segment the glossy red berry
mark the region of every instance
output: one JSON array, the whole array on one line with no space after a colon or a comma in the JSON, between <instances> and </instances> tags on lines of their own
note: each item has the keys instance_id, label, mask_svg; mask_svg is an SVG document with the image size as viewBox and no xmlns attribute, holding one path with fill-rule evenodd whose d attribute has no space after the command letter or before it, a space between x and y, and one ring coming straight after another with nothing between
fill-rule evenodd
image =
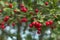
<instances>
[{"instance_id":1,"label":"glossy red berry","mask_svg":"<svg viewBox=\"0 0 60 40\"><path fill-rule=\"evenodd\" d=\"M49 22L51 26L53 24L53 20L51 20Z\"/></svg>"},{"instance_id":2,"label":"glossy red berry","mask_svg":"<svg viewBox=\"0 0 60 40\"><path fill-rule=\"evenodd\" d=\"M4 29L5 27L6 26L2 25L1 28Z\"/></svg>"},{"instance_id":3,"label":"glossy red berry","mask_svg":"<svg viewBox=\"0 0 60 40\"><path fill-rule=\"evenodd\" d=\"M12 8L14 6L11 4L9 4L9 8Z\"/></svg>"},{"instance_id":4,"label":"glossy red berry","mask_svg":"<svg viewBox=\"0 0 60 40\"><path fill-rule=\"evenodd\" d=\"M45 5L48 5L48 2L45 2Z\"/></svg>"},{"instance_id":5,"label":"glossy red berry","mask_svg":"<svg viewBox=\"0 0 60 40\"><path fill-rule=\"evenodd\" d=\"M27 22L28 21L27 18L25 18L25 17L20 20L23 22Z\"/></svg>"},{"instance_id":6,"label":"glossy red berry","mask_svg":"<svg viewBox=\"0 0 60 40\"><path fill-rule=\"evenodd\" d=\"M37 31L37 34L40 34L41 32L42 31Z\"/></svg>"},{"instance_id":7,"label":"glossy red berry","mask_svg":"<svg viewBox=\"0 0 60 40\"><path fill-rule=\"evenodd\" d=\"M23 12L27 12L27 8L26 7L22 7L24 8L21 8L22 13Z\"/></svg>"},{"instance_id":8,"label":"glossy red berry","mask_svg":"<svg viewBox=\"0 0 60 40\"><path fill-rule=\"evenodd\" d=\"M35 25L36 28L39 28L41 26L39 22L36 22Z\"/></svg>"},{"instance_id":9,"label":"glossy red berry","mask_svg":"<svg viewBox=\"0 0 60 40\"><path fill-rule=\"evenodd\" d=\"M35 11L37 14L39 10L37 9L35 9Z\"/></svg>"},{"instance_id":10,"label":"glossy red berry","mask_svg":"<svg viewBox=\"0 0 60 40\"><path fill-rule=\"evenodd\" d=\"M15 26L15 23L12 23L12 26Z\"/></svg>"},{"instance_id":11,"label":"glossy red berry","mask_svg":"<svg viewBox=\"0 0 60 40\"><path fill-rule=\"evenodd\" d=\"M39 31L41 31L41 28L36 29Z\"/></svg>"},{"instance_id":12,"label":"glossy red berry","mask_svg":"<svg viewBox=\"0 0 60 40\"><path fill-rule=\"evenodd\" d=\"M18 12L16 11L18 10L14 10L14 13Z\"/></svg>"},{"instance_id":13,"label":"glossy red berry","mask_svg":"<svg viewBox=\"0 0 60 40\"><path fill-rule=\"evenodd\" d=\"M0 14L2 11L3 10L0 10Z\"/></svg>"},{"instance_id":14,"label":"glossy red berry","mask_svg":"<svg viewBox=\"0 0 60 40\"><path fill-rule=\"evenodd\" d=\"M45 26L49 26L50 24L48 20L45 24L47 25Z\"/></svg>"},{"instance_id":15,"label":"glossy red berry","mask_svg":"<svg viewBox=\"0 0 60 40\"><path fill-rule=\"evenodd\" d=\"M33 23L31 24L35 26L35 22L31 22Z\"/></svg>"},{"instance_id":16,"label":"glossy red berry","mask_svg":"<svg viewBox=\"0 0 60 40\"><path fill-rule=\"evenodd\" d=\"M29 27L32 28L34 26L31 24L29 24Z\"/></svg>"},{"instance_id":17,"label":"glossy red berry","mask_svg":"<svg viewBox=\"0 0 60 40\"><path fill-rule=\"evenodd\" d=\"M5 22L7 22L9 20L9 16L5 16L4 21Z\"/></svg>"}]
</instances>

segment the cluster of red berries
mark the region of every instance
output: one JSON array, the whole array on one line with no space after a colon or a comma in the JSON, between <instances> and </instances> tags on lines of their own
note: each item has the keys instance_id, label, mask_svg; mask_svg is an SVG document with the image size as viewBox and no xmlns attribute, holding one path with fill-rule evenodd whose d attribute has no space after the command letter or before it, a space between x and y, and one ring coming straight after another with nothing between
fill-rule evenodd
<instances>
[{"instance_id":1,"label":"cluster of red berries","mask_svg":"<svg viewBox=\"0 0 60 40\"><path fill-rule=\"evenodd\" d=\"M10 17L9 16L5 16L4 18L4 22L7 22L8 21Z\"/></svg>"},{"instance_id":2,"label":"cluster of red berries","mask_svg":"<svg viewBox=\"0 0 60 40\"><path fill-rule=\"evenodd\" d=\"M31 22L33 23L29 24L30 29L31 28L35 27L38 31L37 32L39 35L41 33L41 29L42 25L40 22Z\"/></svg>"},{"instance_id":3,"label":"cluster of red berries","mask_svg":"<svg viewBox=\"0 0 60 40\"><path fill-rule=\"evenodd\" d=\"M53 25L53 20L48 20L50 21L46 21L46 26L50 26Z\"/></svg>"},{"instance_id":4,"label":"cluster of red berries","mask_svg":"<svg viewBox=\"0 0 60 40\"><path fill-rule=\"evenodd\" d=\"M29 10L23 5L25 4L21 4L20 7L21 11L23 12L27 12Z\"/></svg>"},{"instance_id":5,"label":"cluster of red berries","mask_svg":"<svg viewBox=\"0 0 60 40\"><path fill-rule=\"evenodd\" d=\"M41 30L43 25L39 22L31 22L33 23L29 24L30 29L31 28L35 27L38 31L37 32L39 35L41 32ZM46 26L52 27L50 28L54 27L52 26L53 24L53 20L48 20L50 21L46 21L45 25L46 23Z\"/></svg>"}]
</instances>

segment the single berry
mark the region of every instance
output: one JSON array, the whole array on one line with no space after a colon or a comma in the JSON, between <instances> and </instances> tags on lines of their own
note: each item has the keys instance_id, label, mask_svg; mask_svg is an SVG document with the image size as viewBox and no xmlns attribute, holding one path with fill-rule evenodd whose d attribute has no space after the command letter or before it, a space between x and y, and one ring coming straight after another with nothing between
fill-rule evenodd
<instances>
[{"instance_id":1,"label":"single berry","mask_svg":"<svg viewBox=\"0 0 60 40\"><path fill-rule=\"evenodd\" d=\"M15 26L15 23L12 23L12 26Z\"/></svg>"},{"instance_id":2,"label":"single berry","mask_svg":"<svg viewBox=\"0 0 60 40\"><path fill-rule=\"evenodd\" d=\"M37 31L37 34L40 34L41 32L42 31Z\"/></svg>"},{"instance_id":3,"label":"single berry","mask_svg":"<svg viewBox=\"0 0 60 40\"><path fill-rule=\"evenodd\" d=\"M5 16L4 21L5 22L7 22L9 20L9 16Z\"/></svg>"},{"instance_id":4,"label":"single berry","mask_svg":"<svg viewBox=\"0 0 60 40\"><path fill-rule=\"evenodd\" d=\"M25 17L20 20L23 22L27 22L28 21L27 18L25 18Z\"/></svg>"},{"instance_id":5,"label":"single berry","mask_svg":"<svg viewBox=\"0 0 60 40\"><path fill-rule=\"evenodd\" d=\"M35 9L35 11L37 14L39 10L37 9Z\"/></svg>"},{"instance_id":6,"label":"single berry","mask_svg":"<svg viewBox=\"0 0 60 40\"><path fill-rule=\"evenodd\" d=\"M29 27L32 28L34 26L31 24L29 24Z\"/></svg>"},{"instance_id":7,"label":"single berry","mask_svg":"<svg viewBox=\"0 0 60 40\"><path fill-rule=\"evenodd\" d=\"M47 25L45 26L49 26L50 24L48 20L45 24Z\"/></svg>"},{"instance_id":8,"label":"single berry","mask_svg":"<svg viewBox=\"0 0 60 40\"><path fill-rule=\"evenodd\" d=\"M0 14L2 11L3 10L0 10Z\"/></svg>"},{"instance_id":9,"label":"single berry","mask_svg":"<svg viewBox=\"0 0 60 40\"><path fill-rule=\"evenodd\" d=\"M12 8L14 6L11 4L9 4L9 8Z\"/></svg>"},{"instance_id":10,"label":"single berry","mask_svg":"<svg viewBox=\"0 0 60 40\"><path fill-rule=\"evenodd\" d=\"M6 26L2 25L1 28L4 29L5 27Z\"/></svg>"},{"instance_id":11,"label":"single berry","mask_svg":"<svg viewBox=\"0 0 60 40\"><path fill-rule=\"evenodd\" d=\"M14 13L18 12L16 11L18 10L14 10Z\"/></svg>"},{"instance_id":12,"label":"single berry","mask_svg":"<svg viewBox=\"0 0 60 40\"><path fill-rule=\"evenodd\" d=\"M31 22L33 23L31 24L35 26L35 22Z\"/></svg>"},{"instance_id":13,"label":"single berry","mask_svg":"<svg viewBox=\"0 0 60 40\"><path fill-rule=\"evenodd\" d=\"M53 24L53 20L51 20L49 22L51 26Z\"/></svg>"},{"instance_id":14,"label":"single berry","mask_svg":"<svg viewBox=\"0 0 60 40\"><path fill-rule=\"evenodd\" d=\"M27 12L27 8L26 7L22 7L24 8L21 8L22 13L23 12Z\"/></svg>"},{"instance_id":15,"label":"single berry","mask_svg":"<svg viewBox=\"0 0 60 40\"><path fill-rule=\"evenodd\" d=\"M45 2L45 5L48 5L48 2Z\"/></svg>"},{"instance_id":16,"label":"single berry","mask_svg":"<svg viewBox=\"0 0 60 40\"><path fill-rule=\"evenodd\" d=\"M41 31L41 28L36 29L39 31Z\"/></svg>"}]
</instances>

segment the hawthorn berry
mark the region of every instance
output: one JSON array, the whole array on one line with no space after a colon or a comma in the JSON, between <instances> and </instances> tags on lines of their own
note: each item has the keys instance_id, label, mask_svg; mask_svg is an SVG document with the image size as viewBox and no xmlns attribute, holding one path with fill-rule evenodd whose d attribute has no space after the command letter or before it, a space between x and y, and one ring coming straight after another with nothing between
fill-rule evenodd
<instances>
[{"instance_id":1,"label":"hawthorn berry","mask_svg":"<svg viewBox=\"0 0 60 40\"><path fill-rule=\"evenodd\" d=\"M37 14L39 10L37 9L35 9L35 11Z\"/></svg>"},{"instance_id":2,"label":"hawthorn berry","mask_svg":"<svg viewBox=\"0 0 60 40\"><path fill-rule=\"evenodd\" d=\"M31 24L35 26L35 22L31 22L33 23Z\"/></svg>"},{"instance_id":3,"label":"hawthorn berry","mask_svg":"<svg viewBox=\"0 0 60 40\"><path fill-rule=\"evenodd\" d=\"M41 32L42 31L37 31L37 34L40 34Z\"/></svg>"},{"instance_id":4,"label":"hawthorn berry","mask_svg":"<svg viewBox=\"0 0 60 40\"><path fill-rule=\"evenodd\" d=\"M6 27L3 25L1 25L1 28L4 29Z\"/></svg>"},{"instance_id":5,"label":"hawthorn berry","mask_svg":"<svg viewBox=\"0 0 60 40\"><path fill-rule=\"evenodd\" d=\"M48 20L45 24L47 25L45 26L49 26L50 24Z\"/></svg>"},{"instance_id":6,"label":"hawthorn berry","mask_svg":"<svg viewBox=\"0 0 60 40\"><path fill-rule=\"evenodd\" d=\"M2 11L3 10L0 10L0 14Z\"/></svg>"},{"instance_id":7,"label":"hawthorn berry","mask_svg":"<svg viewBox=\"0 0 60 40\"><path fill-rule=\"evenodd\" d=\"M14 13L18 12L16 11L18 10L14 10Z\"/></svg>"},{"instance_id":8,"label":"hawthorn berry","mask_svg":"<svg viewBox=\"0 0 60 40\"><path fill-rule=\"evenodd\" d=\"M48 2L45 2L45 5L48 5Z\"/></svg>"},{"instance_id":9,"label":"hawthorn berry","mask_svg":"<svg viewBox=\"0 0 60 40\"><path fill-rule=\"evenodd\" d=\"M29 24L29 27L32 28L34 26L31 24Z\"/></svg>"},{"instance_id":10,"label":"hawthorn berry","mask_svg":"<svg viewBox=\"0 0 60 40\"><path fill-rule=\"evenodd\" d=\"M53 24L53 20L51 20L49 22L51 26Z\"/></svg>"},{"instance_id":11,"label":"hawthorn berry","mask_svg":"<svg viewBox=\"0 0 60 40\"><path fill-rule=\"evenodd\" d=\"M12 23L12 26L15 26L15 23Z\"/></svg>"},{"instance_id":12,"label":"hawthorn berry","mask_svg":"<svg viewBox=\"0 0 60 40\"><path fill-rule=\"evenodd\" d=\"M9 7L10 8L14 7L13 6L10 2Z\"/></svg>"},{"instance_id":13,"label":"hawthorn berry","mask_svg":"<svg viewBox=\"0 0 60 40\"><path fill-rule=\"evenodd\" d=\"M27 18L25 18L25 17L20 20L23 22L27 22L28 21Z\"/></svg>"},{"instance_id":14,"label":"hawthorn berry","mask_svg":"<svg viewBox=\"0 0 60 40\"><path fill-rule=\"evenodd\" d=\"M27 8L26 7L22 7L24 8L21 8L22 13L23 12L27 12Z\"/></svg>"}]
</instances>

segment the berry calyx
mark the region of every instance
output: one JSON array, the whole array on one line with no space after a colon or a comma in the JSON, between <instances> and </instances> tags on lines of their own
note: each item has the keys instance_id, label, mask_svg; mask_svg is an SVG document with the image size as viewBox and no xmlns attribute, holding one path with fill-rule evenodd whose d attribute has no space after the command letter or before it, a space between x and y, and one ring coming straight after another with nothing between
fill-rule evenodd
<instances>
[{"instance_id":1,"label":"berry calyx","mask_svg":"<svg viewBox=\"0 0 60 40\"><path fill-rule=\"evenodd\" d=\"M39 31L41 31L41 28L36 29Z\"/></svg>"},{"instance_id":2,"label":"berry calyx","mask_svg":"<svg viewBox=\"0 0 60 40\"><path fill-rule=\"evenodd\" d=\"M18 12L16 11L18 10L14 10L14 13Z\"/></svg>"},{"instance_id":3,"label":"berry calyx","mask_svg":"<svg viewBox=\"0 0 60 40\"><path fill-rule=\"evenodd\" d=\"M37 34L40 34L42 32L38 31L37 30Z\"/></svg>"},{"instance_id":4,"label":"berry calyx","mask_svg":"<svg viewBox=\"0 0 60 40\"><path fill-rule=\"evenodd\" d=\"M4 29L5 27L6 26L2 25L1 28Z\"/></svg>"}]
</instances>

